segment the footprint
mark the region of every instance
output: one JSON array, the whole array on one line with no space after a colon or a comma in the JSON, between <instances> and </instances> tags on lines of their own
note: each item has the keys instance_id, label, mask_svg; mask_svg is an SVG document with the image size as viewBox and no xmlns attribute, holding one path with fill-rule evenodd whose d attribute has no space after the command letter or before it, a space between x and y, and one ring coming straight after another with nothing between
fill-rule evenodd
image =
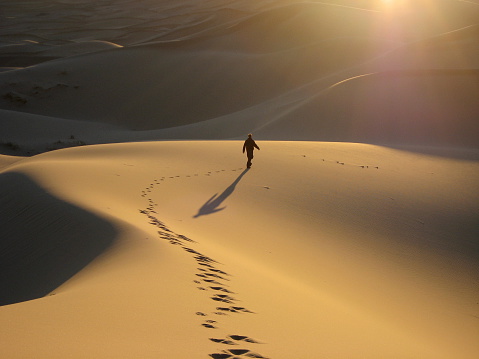
<instances>
[{"instance_id":1,"label":"footprint","mask_svg":"<svg viewBox=\"0 0 479 359\"><path fill-rule=\"evenodd\" d=\"M238 358L237 355L251 358L264 359L268 359L260 354L252 352L248 349L230 349L228 350L224 350L223 353L217 353L211 354L209 355L213 358ZM209 339L212 340L211 338Z\"/></svg>"},{"instance_id":2,"label":"footprint","mask_svg":"<svg viewBox=\"0 0 479 359\"><path fill-rule=\"evenodd\" d=\"M250 350L246 349L230 349L232 350L228 350L228 352L234 355L243 355L250 352Z\"/></svg>"},{"instance_id":3,"label":"footprint","mask_svg":"<svg viewBox=\"0 0 479 359\"><path fill-rule=\"evenodd\" d=\"M203 326L210 329L216 329L216 327L211 324L207 323L203 323L202 326Z\"/></svg>"},{"instance_id":4,"label":"footprint","mask_svg":"<svg viewBox=\"0 0 479 359\"><path fill-rule=\"evenodd\" d=\"M232 358L232 355L223 353L216 353L208 355L214 359L223 359Z\"/></svg>"},{"instance_id":5,"label":"footprint","mask_svg":"<svg viewBox=\"0 0 479 359\"><path fill-rule=\"evenodd\" d=\"M213 325L217 323L215 320L206 320L205 323L200 324L204 327L212 329L216 329L217 328ZM203 312L202 314L204 314Z\"/></svg>"},{"instance_id":6,"label":"footprint","mask_svg":"<svg viewBox=\"0 0 479 359\"><path fill-rule=\"evenodd\" d=\"M246 357L262 359L268 359L268 358L261 355L257 353L251 352L249 352L245 354Z\"/></svg>"},{"instance_id":7,"label":"footprint","mask_svg":"<svg viewBox=\"0 0 479 359\"><path fill-rule=\"evenodd\" d=\"M207 263L204 263L202 262L197 264L203 266L210 268L215 268L213 266Z\"/></svg>"},{"instance_id":8,"label":"footprint","mask_svg":"<svg viewBox=\"0 0 479 359\"><path fill-rule=\"evenodd\" d=\"M223 344L228 345L239 345L233 341L225 339L209 338L210 340L214 342Z\"/></svg>"},{"instance_id":9,"label":"footprint","mask_svg":"<svg viewBox=\"0 0 479 359\"><path fill-rule=\"evenodd\" d=\"M229 279L225 278L222 277L216 274L206 272L205 271L204 276L212 278L217 278L217 279L229 281Z\"/></svg>"},{"instance_id":10,"label":"footprint","mask_svg":"<svg viewBox=\"0 0 479 359\"><path fill-rule=\"evenodd\" d=\"M257 353L252 352L248 352L250 353L245 354L246 357L262 359L268 359L268 358L261 355Z\"/></svg>"},{"instance_id":11,"label":"footprint","mask_svg":"<svg viewBox=\"0 0 479 359\"><path fill-rule=\"evenodd\" d=\"M236 341L244 341L246 342L259 344L261 343L249 337L241 335L230 335L227 337Z\"/></svg>"},{"instance_id":12,"label":"footprint","mask_svg":"<svg viewBox=\"0 0 479 359\"><path fill-rule=\"evenodd\" d=\"M199 261L197 262L210 263L216 263L216 261L206 256L202 255L197 255L196 257L195 255L195 260Z\"/></svg>"},{"instance_id":13,"label":"footprint","mask_svg":"<svg viewBox=\"0 0 479 359\"><path fill-rule=\"evenodd\" d=\"M221 270L216 269L212 266L210 266L210 271L211 271L225 275L229 275L229 274Z\"/></svg>"},{"instance_id":14,"label":"footprint","mask_svg":"<svg viewBox=\"0 0 479 359\"><path fill-rule=\"evenodd\" d=\"M223 285L223 284L214 280L208 279L203 279L203 281L211 284L222 285Z\"/></svg>"},{"instance_id":15,"label":"footprint","mask_svg":"<svg viewBox=\"0 0 479 359\"><path fill-rule=\"evenodd\" d=\"M214 289L212 290L220 291L228 293L234 294L234 292L232 292L225 288L221 287L214 287L210 286L209 288Z\"/></svg>"},{"instance_id":16,"label":"footprint","mask_svg":"<svg viewBox=\"0 0 479 359\"><path fill-rule=\"evenodd\" d=\"M213 312L213 314L217 315L221 315L224 316L229 314L222 312Z\"/></svg>"},{"instance_id":17,"label":"footprint","mask_svg":"<svg viewBox=\"0 0 479 359\"><path fill-rule=\"evenodd\" d=\"M232 312L232 310L230 308L226 307L217 307L216 309L220 311L227 312Z\"/></svg>"},{"instance_id":18,"label":"footprint","mask_svg":"<svg viewBox=\"0 0 479 359\"><path fill-rule=\"evenodd\" d=\"M177 236L183 240L188 241L186 242L196 243L195 241L183 235L179 235Z\"/></svg>"},{"instance_id":19,"label":"footprint","mask_svg":"<svg viewBox=\"0 0 479 359\"><path fill-rule=\"evenodd\" d=\"M255 313L243 307L234 306L230 308L238 312L251 313Z\"/></svg>"},{"instance_id":20,"label":"footprint","mask_svg":"<svg viewBox=\"0 0 479 359\"><path fill-rule=\"evenodd\" d=\"M240 313L255 313L243 307L233 306L230 307L217 307L216 309L223 312Z\"/></svg>"},{"instance_id":21,"label":"footprint","mask_svg":"<svg viewBox=\"0 0 479 359\"><path fill-rule=\"evenodd\" d=\"M234 303L235 299L227 295L223 295L217 294L210 298L213 300L222 302L232 304L230 303Z\"/></svg>"},{"instance_id":22,"label":"footprint","mask_svg":"<svg viewBox=\"0 0 479 359\"><path fill-rule=\"evenodd\" d=\"M199 274L194 274L197 276L203 278L208 278L207 273L203 273ZM214 282L217 283L219 282Z\"/></svg>"},{"instance_id":23,"label":"footprint","mask_svg":"<svg viewBox=\"0 0 479 359\"><path fill-rule=\"evenodd\" d=\"M184 250L190 253L196 254L200 255L200 253L188 247L183 247Z\"/></svg>"}]
</instances>

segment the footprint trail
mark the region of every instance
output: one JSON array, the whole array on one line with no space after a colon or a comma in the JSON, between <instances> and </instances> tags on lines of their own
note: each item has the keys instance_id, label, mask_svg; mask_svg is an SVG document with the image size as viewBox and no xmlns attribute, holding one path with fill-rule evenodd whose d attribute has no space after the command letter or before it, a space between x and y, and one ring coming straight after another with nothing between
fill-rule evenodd
<instances>
[{"instance_id":1,"label":"footprint trail","mask_svg":"<svg viewBox=\"0 0 479 359\"><path fill-rule=\"evenodd\" d=\"M164 240L188 253L197 264L196 272L192 274L192 285L196 285L197 289L203 292L211 301L211 307L195 313L196 317L203 319L200 325L209 333L221 328L221 316L233 315L254 314L254 312L244 307L236 305L238 301L236 294L232 289L232 275L219 268L220 263L194 248L197 242L186 236L174 232L163 222L157 218L157 213L154 209L159 206L150 196L160 185L177 180L183 176L172 176L155 179L141 191L141 196L147 199L147 207L138 211L145 216L150 224L156 227L158 238ZM262 343L245 335L232 334L223 338L211 337L207 339L219 345L217 352L208 354L213 359L229 358L234 359L249 358L270 359L250 349L249 346L256 347ZM226 170L205 172L205 176L211 176L224 174ZM188 178L195 178L200 174L192 174L184 176ZM234 169L230 171L236 171L242 169ZM228 348L233 346L242 348Z\"/></svg>"}]
</instances>

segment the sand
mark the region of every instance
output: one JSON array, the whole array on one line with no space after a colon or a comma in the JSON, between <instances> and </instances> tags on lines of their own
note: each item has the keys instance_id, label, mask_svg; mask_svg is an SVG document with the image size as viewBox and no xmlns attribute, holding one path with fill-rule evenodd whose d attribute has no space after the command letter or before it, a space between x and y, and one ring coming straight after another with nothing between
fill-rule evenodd
<instances>
[{"instance_id":1,"label":"sand","mask_svg":"<svg viewBox=\"0 0 479 359\"><path fill-rule=\"evenodd\" d=\"M301 358L476 358L479 354L478 338L479 222L479 108L477 83L479 4L472 1L403 2L337 0L329 3L289 1L200 1L4 1L0 37L0 237L0 356L7 358ZM241 146L250 131L259 146L249 170Z\"/></svg>"}]
</instances>

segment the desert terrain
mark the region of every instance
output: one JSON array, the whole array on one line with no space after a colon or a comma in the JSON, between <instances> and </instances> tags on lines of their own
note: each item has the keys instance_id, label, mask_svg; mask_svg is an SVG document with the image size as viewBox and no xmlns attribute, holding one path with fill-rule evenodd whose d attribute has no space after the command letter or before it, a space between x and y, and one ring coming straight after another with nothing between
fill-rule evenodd
<instances>
[{"instance_id":1,"label":"desert terrain","mask_svg":"<svg viewBox=\"0 0 479 359\"><path fill-rule=\"evenodd\" d=\"M323 1L167 0L4 0L0 6L0 350L1 358L97 358L234 359L478 358L479 350L479 1L333 0ZM242 147L249 132L257 143L252 167L247 169Z\"/></svg>"}]
</instances>

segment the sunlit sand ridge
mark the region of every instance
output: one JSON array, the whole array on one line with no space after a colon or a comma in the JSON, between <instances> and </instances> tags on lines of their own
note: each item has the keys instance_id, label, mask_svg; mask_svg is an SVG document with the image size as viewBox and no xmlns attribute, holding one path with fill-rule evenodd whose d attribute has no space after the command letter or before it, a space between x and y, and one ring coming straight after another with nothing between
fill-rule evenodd
<instances>
[{"instance_id":1,"label":"sunlit sand ridge","mask_svg":"<svg viewBox=\"0 0 479 359\"><path fill-rule=\"evenodd\" d=\"M7 358L353 358L475 358L479 355L478 338L479 174L477 78L479 6L472 1L333 1L326 3L287 1L79 1L5 1L0 34L0 246L0 356ZM248 171L242 145L250 131L260 146Z\"/></svg>"}]
</instances>

